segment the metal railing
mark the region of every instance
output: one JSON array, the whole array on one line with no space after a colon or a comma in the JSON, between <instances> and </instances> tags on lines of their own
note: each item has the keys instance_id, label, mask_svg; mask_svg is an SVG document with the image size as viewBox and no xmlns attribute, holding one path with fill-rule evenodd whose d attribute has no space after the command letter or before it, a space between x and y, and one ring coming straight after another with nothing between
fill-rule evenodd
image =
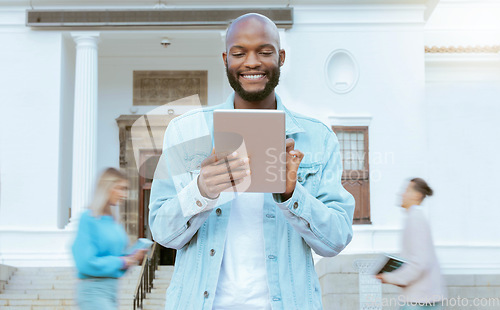
<instances>
[{"instance_id":1,"label":"metal railing","mask_svg":"<svg viewBox=\"0 0 500 310\"><path fill-rule=\"evenodd\" d=\"M151 292L153 285L153 281L155 277L155 272L158 268L159 258L159 247L156 242L155 242L149 254L144 257L141 267L139 279L135 290L133 306L134 310L143 308L143 301L146 297L146 294Z\"/></svg>"}]
</instances>

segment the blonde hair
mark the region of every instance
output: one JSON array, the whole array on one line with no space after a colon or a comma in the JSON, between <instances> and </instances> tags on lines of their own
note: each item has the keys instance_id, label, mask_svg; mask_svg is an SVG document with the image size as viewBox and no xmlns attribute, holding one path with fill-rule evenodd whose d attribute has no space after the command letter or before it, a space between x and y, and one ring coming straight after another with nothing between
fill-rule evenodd
<instances>
[{"instance_id":1,"label":"blonde hair","mask_svg":"<svg viewBox=\"0 0 500 310\"><path fill-rule=\"evenodd\" d=\"M97 183L94 194L93 198L88 208L92 211L92 215L96 216L103 215L104 208L108 206L111 191L114 186L119 182L127 179L125 175L120 171L114 168L107 168L101 175ZM115 210L111 210L113 217L117 220L119 220L119 216Z\"/></svg>"}]
</instances>

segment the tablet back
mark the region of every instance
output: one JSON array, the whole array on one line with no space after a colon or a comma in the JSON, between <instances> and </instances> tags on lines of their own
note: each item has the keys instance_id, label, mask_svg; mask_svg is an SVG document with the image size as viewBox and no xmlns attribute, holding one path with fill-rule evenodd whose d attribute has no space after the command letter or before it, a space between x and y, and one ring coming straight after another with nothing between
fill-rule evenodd
<instances>
[{"instance_id":1,"label":"tablet back","mask_svg":"<svg viewBox=\"0 0 500 310\"><path fill-rule=\"evenodd\" d=\"M214 143L216 152L231 152L236 151L242 156L248 156L250 160L251 175L230 191L246 192L283 193L286 187L286 165L285 142L285 111L257 109L238 109L234 110L214 110Z\"/></svg>"}]
</instances>

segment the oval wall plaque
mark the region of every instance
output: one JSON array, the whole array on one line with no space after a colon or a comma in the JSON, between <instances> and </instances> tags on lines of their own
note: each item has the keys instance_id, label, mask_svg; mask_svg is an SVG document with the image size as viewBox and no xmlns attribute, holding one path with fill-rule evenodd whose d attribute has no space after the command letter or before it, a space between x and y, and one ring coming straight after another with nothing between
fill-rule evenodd
<instances>
[{"instance_id":1,"label":"oval wall plaque","mask_svg":"<svg viewBox=\"0 0 500 310\"><path fill-rule=\"evenodd\" d=\"M326 82L331 90L337 93L346 93L352 90L358 81L359 75L359 68L357 63L353 56L349 51L343 49L339 49L333 51L329 56L326 62L325 67Z\"/></svg>"}]
</instances>

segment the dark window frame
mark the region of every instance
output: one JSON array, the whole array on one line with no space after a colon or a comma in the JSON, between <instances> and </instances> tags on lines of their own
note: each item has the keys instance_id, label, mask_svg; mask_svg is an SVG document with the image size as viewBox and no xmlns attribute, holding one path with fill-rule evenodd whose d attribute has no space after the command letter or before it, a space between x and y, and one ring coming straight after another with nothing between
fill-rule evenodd
<instances>
[{"instance_id":1,"label":"dark window frame","mask_svg":"<svg viewBox=\"0 0 500 310\"><path fill-rule=\"evenodd\" d=\"M368 141L369 133L369 126L332 126L332 129L336 134L341 131L346 133L355 132L362 132L364 136L364 165L363 169L357 170L350 169L348 170L343 170L342 177L342 185L354 196L356 203L353 221L353 224L371 224L370 195L369 168L369 145ZM342 157L343 152L342 144L339 146ZM354 186L359 188L358 192L354 192ZM344 166L344 160L343 163L343 168Z\"/></svg>"}]
</instances>

